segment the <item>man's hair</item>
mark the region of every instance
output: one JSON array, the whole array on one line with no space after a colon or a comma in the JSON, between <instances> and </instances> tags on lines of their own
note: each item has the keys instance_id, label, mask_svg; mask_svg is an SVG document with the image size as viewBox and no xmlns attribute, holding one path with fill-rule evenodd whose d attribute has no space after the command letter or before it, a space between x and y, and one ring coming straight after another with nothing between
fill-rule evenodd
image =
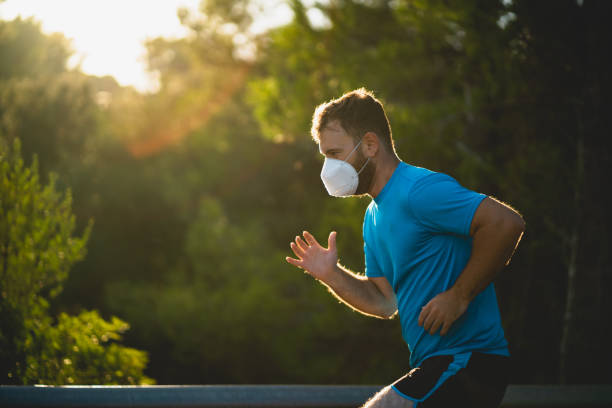
<instances>
[{"instance_id":1,"label":"man's hair","mask_svg":"<svg viewBox=\"0 0 612 408\"><path fill-rule=\"evenodd\" d=\"M311 134L314 140L318 143L320 142L320 134L332 121L338 120L343 129L357 141L361 139L366 132L372 132L376 133L385 149L390 152L394 151L393 141L391 135L391 128L381 102L375 98L374 94L364 88L360 88L346 93L339 98L324 103L318 106L315 110L312 121Z\"/></svg>"}]
</instances>

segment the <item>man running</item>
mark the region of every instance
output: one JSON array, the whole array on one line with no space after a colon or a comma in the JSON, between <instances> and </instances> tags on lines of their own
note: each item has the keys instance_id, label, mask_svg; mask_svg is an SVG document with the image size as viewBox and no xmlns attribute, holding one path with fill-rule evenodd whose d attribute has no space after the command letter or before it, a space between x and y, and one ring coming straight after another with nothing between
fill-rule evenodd
<instances>
[{"instance_id":1,"label":"man running","mask_svg":"<svg viewBox=\"0 0 612 408\"><path fill-rule=\"evenodd\" d=\"M290 244L296 258L286 257L287 262L302 269L325 285L344 303L363 314L388 319L398 313L404 338L410 350L410 371L392 384L384 388L366 403L365 407L497 407L502 400L508 381L509 352L502 325L492 280L503 266L508 264L523 234L525 225L521 216L510 207L492 198L465 188L450 176L408 164L400 160L395 152L390 126L382 105L370 92L362 88L321 105L315 110L311 133L325 159L320 177L330 195L343 197L368 194L372 199L363 221L365 276L352 272L338 263L335 232L330 232L327 248L321 246L311 234L305 231Z\"/></svg>"}]
</instances>

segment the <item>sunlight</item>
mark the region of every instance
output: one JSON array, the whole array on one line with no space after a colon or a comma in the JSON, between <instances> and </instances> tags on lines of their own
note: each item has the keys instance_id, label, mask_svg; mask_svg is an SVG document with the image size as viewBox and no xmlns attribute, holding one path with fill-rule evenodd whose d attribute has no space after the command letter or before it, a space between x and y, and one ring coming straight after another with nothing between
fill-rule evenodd
<instances>
[{"instance_id":1,"label":"sunlight","mask_svg":"<svg viewBox=\"0 0 612 408\"><path fill-rule=\"evenodd\" d=\"M187 36L188 30L181 25L177 16L177 9L181 7L196 10L200 0L168 0L161 2L152 2L144 0L90 0L86 1L72 0L8 0L0 4L0 18L5 19L12 19L18 16L25 18L32 17L41 22L44 33L61 32L71 40L75 53L69 62L70 67L80 66L83 72L98 76L111 75L122 85L130 85L143 92L155 91L158 86L156 77L146 72L145 50L143 44L146 39L161 36L174 38Z\"/></svg>"},{"instance_id":2,"label":"sunlight","mask_svg":"<svg viewBox=\"0 0 612 408\"><path fill-rule=\"evenodd\" d=\"M193 11L197 10L201 0L169 0L154 2L143 0L85 0L7 0L0 4L0 19L13 19L19 16L26 18L32 17L41 23L43 31L47 33L60 32L70 39L75 52L68 62L70 68L80 67L84 73L99 76L112 75L122 86L132 86L142 92L155 92L159 87L159 81L154 73L147 72L144 43L147 39L162 36L168 38L179 38L187 36L189 30L182 26L177 16L177 9L182 7ZM291 19L292 13L287 3L283 0L253 1L255 20L252 29L253 33L260 33L273 26L287 23ZM247 44L240 50L244 53L252 53Z\"/></svg>"},{"instance_id":3,"label":"sunlight","mask_svg":"<svg viewBox=\"0 0 612 408\"><path fill-rule=\"evenodd\" d=\"M190 30L181 25L177 13L178 8L185 8L197 14L202 0L169 0L161 2L138 0L123 1L117 0L7 0L0 3L0 18L6 20L17 18L32 18L40 23L44 33L60 32L68 39L74 52L68 61L68 69L78 69L89 75L114 77L120 85L133 87L143 93L155 93L160 89L159 74L147 70L145 41L156 37L181 38L189 36ZM164 125L129 143L128 150L136 157L146 157L177 143L188 133L201 126L231 98L244 82L249 69L248 64L228 76L215 97L197 109L177 116ZM233 39L237 47L237 56L246 62L255 59L256 50L251 37L260 34L273 27L289 23L294 16L287 0L252 0L249 4L249 10L253 17L253 22L246 33L237 33ZM321 28L327 24L322 13L315 8L315 0L305 0L304 5L308 8L307 15L314 27ZM108 107L111 101L109 92L102 92L95 96L98 105Z\"/></svg>"},{"instance_id":4,"label":"sunlight","mask_svg":"<svg viewBox=\"0 0 612 408\"><path fill-rule=\"evenodd\" d=\"M146 157L159 152L170 146L177 144L187 135L194 130L203 126L208 120L213 115L221 109L231 98L239 88L243 85L249 71L250 67L246 65L233 72L229 72L225 82L221 87L215 97L208 101L208 103L196 110L174 120L170 124L163 127L152 132L148 132L143 138L128 144L127 147L133 157L139 158Z\"/></svg>"}]
</instances>

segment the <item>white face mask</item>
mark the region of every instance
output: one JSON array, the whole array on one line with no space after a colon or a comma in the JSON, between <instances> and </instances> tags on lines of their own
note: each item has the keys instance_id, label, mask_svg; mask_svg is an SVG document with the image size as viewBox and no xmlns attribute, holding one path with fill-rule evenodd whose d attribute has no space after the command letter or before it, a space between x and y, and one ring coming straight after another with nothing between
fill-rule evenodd
<instances>
[{"instance_id":1,"label":"white face mask","mask_svg":"<svg viewBox=\"0 0 612 408\"><path fill-rule=\"evenodd\" d=\"M358 176L365 167L369 161L369 157L358 173L351 164L347 163L348 158L352 155L361 143L361 139L359 142L344 160L340 160L326 157L323 166L321 173L321 178L329 194L336 197L344 197L352 195L356 192L359 182Z\"/></svg>"}]
</instances>

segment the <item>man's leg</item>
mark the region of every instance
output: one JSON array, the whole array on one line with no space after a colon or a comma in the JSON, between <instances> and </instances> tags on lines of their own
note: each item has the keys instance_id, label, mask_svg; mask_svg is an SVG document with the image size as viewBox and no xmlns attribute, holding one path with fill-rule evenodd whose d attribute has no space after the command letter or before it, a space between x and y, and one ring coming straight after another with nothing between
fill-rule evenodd
<instances>
[{"instance_id":1,"label":"man's leg","mask_svg":"<svg viewBox=\"0 0 612 408\"><path fill-rule=\"evenodd\" d=\"M386 386L369 400L366 403L362 408L412 408L413 406L412 401L402 397L389 386Z\"/></svg>"}]
</instances>

